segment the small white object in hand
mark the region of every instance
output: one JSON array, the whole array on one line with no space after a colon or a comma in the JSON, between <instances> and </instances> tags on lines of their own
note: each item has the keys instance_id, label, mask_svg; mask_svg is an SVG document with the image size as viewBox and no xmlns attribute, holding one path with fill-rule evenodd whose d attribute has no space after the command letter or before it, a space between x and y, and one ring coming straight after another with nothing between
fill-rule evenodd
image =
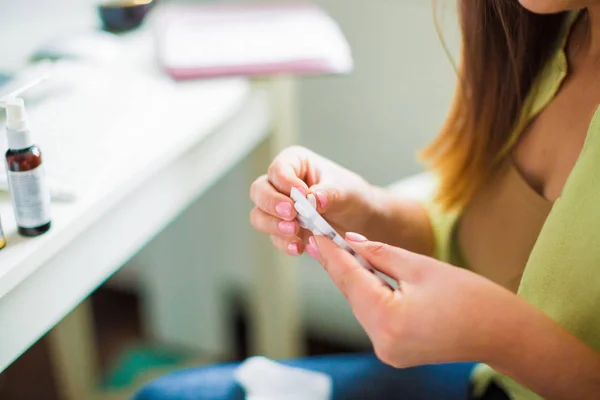
<instances>
[{"instance_id":1,"label":"small white object in hand","mask_svg":"<svg viewBox=\"0 0 600 400\"><path fill-rule=\"evenodd\" d=\"M315 195L311 193L312 194L308 194L307 198L310 203L311 204L313 208L317 209L317 204Z\"/></svg>"},{"instance_id":2,"label":"small white object in hand","mask_svg":"<svg viewBox=\"0 0 600 400\"><path fill-rule=\"evenodd\" d=\"M330 400L332 392L332 382L331 377L325 374L289 366L259 356L252 357L241 363L235 372L235 379L244 388L247 400Z\"/></svg>"},{"instance_id":3,"label":"small white object in hand","mask_svg":"<svg viewBox=\"0 0 600 400\"><path fill-rule=\"evenodd\" d=\"M350 246L320 214L315 208L316 202L315 196L310 194L306 198L297 188L292 188L290 196L294 202L294 207L298 213L297 218L302 227L309 230L315 235L322 235L328 237L340 247L348 252L364 267L370 271L376 272L370 264L361 256L353 250Z\"/></svg>"}]
</instances>

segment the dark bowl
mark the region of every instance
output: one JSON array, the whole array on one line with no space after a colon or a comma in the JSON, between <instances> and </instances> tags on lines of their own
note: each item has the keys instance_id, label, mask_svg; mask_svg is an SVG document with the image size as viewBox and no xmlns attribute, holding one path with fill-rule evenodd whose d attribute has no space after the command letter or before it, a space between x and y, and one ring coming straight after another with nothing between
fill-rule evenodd
<instances>
[{"instance_id":1,"label":"dark bowl","mask_svg":"<svg viewBox=\"0 0 600 400\"><path fill-rule=\"evenodd\" d=\"M98 5L98 12L103 25L103 29L110 32L125 32L136 28L141 25L148 13L156 2L153 0L118 0L116 1L105 1Z\"/></svg>"}]
</instances>

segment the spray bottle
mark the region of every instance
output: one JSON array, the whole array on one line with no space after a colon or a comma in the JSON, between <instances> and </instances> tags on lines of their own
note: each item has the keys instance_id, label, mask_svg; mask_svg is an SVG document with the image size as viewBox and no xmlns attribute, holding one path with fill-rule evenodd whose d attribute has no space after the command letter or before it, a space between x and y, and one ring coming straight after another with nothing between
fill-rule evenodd
<instances>
[{"instance_id":1,"label":"spray bottle","mask_svg":"<svg viewBox=\"0 0 600 400\"><path fill-rule=\"evenodd\" d=\"M45 173L40 150L33 142L28 126L24 103L18 96L49 78L48 65L41 68L35 68L24 76L6 85L0 96L0 108L5 108L7 117L6 124L6 133L8 148L5 156L8 182L9 189L19 233L24 236L36 236L48 231L50 227L50 195L45 177ZM0 225L0 249L6 245L6 239L3 235Z\"/></svg>"},{"instance_id":2,"label":"spray bottle","mask_svg":"<svg viewBox=\"0 0 600 400\"><path fill-rule=\"evenodd\" d=\"M46 178L41 151L38 146L34 144L32 136L28 126L24 102L21 98L16 97L6 100L5 105L7 118L6 123L7 146L6 161L7 175L15 217L19 233L24 236L38 236L48 231L51 225L50 204L50 193Z\"/></svg>"}]
</instances>

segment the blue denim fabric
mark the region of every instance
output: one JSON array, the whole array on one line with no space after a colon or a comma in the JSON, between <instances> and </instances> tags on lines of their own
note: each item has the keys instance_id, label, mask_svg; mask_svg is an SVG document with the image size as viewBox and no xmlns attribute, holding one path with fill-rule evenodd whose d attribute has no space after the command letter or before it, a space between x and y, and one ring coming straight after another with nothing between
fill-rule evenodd
<instances>
[{"instance_id":1,"label":"blue denim fabric","mask_svg":"<svg viewBox=\"0 0 600 400\"><path fill-rule=\"evenodd\" d=\"M382 363L372 354L360 355L336 355L312 357L282 361L283 364L326 373L333 378L333 400L393 399L412 400L464 400L468 398L469 379L474 363L461 363L425 366L403 369L395 369ZM240 386L235 382L233 373L238 363L229 363L188 369L169 374L152 381L140 390L134 398L136 400L244 400L244 393Z\"/></svg>"}]
</instances>

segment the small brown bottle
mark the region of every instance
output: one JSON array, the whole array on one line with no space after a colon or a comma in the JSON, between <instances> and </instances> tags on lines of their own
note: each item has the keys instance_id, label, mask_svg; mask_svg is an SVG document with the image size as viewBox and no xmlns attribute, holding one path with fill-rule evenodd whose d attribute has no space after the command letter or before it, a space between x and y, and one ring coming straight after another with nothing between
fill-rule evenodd
<instances>
[{"instance_id":1,"label":"small brown bottle","mask_svg":"<svg viewBox=\"0 0 600 400\"><path fill-rule=\"evenodd\" d=\"M19 234L30 237L41 235L49 230L51 225L50 206L50 192L46 180L41 151L33 142L32 137L27 125L26 114L23 100L19 98L14 98L6 101L6 109L7 119L6 123L7 143L6 162L9 188Z\"/></svg>"}]
</instances>

